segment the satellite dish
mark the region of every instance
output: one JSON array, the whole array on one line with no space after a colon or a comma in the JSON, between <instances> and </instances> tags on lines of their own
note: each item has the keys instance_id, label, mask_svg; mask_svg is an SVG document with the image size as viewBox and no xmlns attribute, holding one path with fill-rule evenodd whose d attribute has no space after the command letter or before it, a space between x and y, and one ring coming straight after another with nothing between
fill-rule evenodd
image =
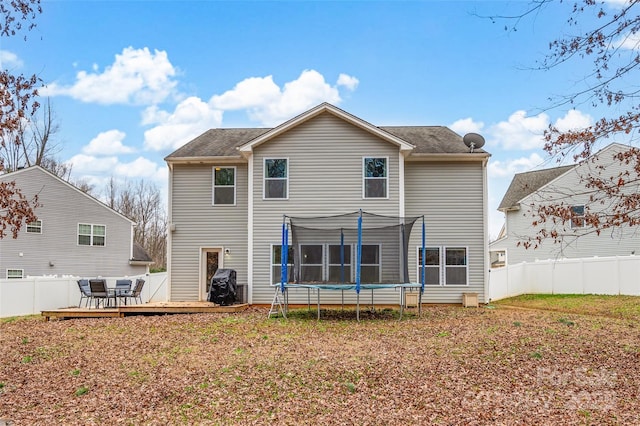
<instances>
[{"instance_id":1,"label":"satellite dish","mask_svg":"<svg viewBox=\"0 0 640 426\"><path fill-rule=\"evenodd\" d=\"M480 148L484 145L485 141L484 137L479 134L475 133L468 133L463 136L463 141L470 150L471 153L476 149Z\"/></svg>"}]
</instances>

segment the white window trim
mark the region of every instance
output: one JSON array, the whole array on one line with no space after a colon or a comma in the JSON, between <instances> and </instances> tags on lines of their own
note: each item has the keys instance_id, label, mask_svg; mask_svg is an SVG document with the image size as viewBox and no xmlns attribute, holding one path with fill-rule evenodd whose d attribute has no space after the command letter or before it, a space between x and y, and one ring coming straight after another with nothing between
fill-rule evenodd
<instances>
[{"instance_id":1,"label":"white window trim","mask_svg":"<svg viewBox=\"0 0 640 426\"><path fill-rule=\"evenodd\" d=\"M6 274L7 279L23 279L24 277L24 269L8 268L7 267ZM15 276L10 276L10 271L15 272L15 271L19 271L20 272L20 276L19 277Z\"/></svg>"},{"instance_id":2,"label":"white window trim","mask_svg":"<svg viewBox=\"0 0 640 426\"><path fill-rule=\"evenodd\" d=\"M375 156L371 155L362 157L361 171L362 181L362 198L365 200L385 200L389 199L389 186L390 164L388 156ZM375 158L384 158L386 162L386 178L368 178L366 177L365 162L366 159L372 159ZM386 188L386 193L384 197L366 197L366 191L365 184L368 179L382 180L383 179L386 181L385 190Z\"/></svg>"},{"instance_id":3,"label":"white window trim","mask_svg":"<svg viewBox=\"0 0 640 426\"><path fill-rule=\"evenodd\" d=\"M425 246L426 250L433 249L439 249L439 261L438 266L430 265L426 265L426 268L438 268L438 284L429 284L425 282L425 286L433 287L442 286L443 284L443 275L442 260L443 247L439 246ZM422 251L422 246L416 246L417 278L417 282L420 283L422 282L422 265L420 261L420 254ZM425 273L426 276L426 270Z\"/></svg>"},{"instance_id":4,"label":"white window trim","mask_svg":"<svg viewBox=\"0 0 640 426\"><path fill-rule=\"evenodd\" d=\"M442 284L446 287L469 287L469 250L468 246L459 246L455 245L453 246L443 246L441 253L442 259L443 279ZM446 265L446 249L465 249L465 265ZM466 272L465 276L465 280L466 284L447 284L447 267L460 268L465 268Z\"/></svg>"},{"instance_id":5,"label":"white window trim","mask_svg":"<svg viewBox=\"0 0 640 426\"><path fill-rule=\"evenodd\" d=\"M84 247L107 247L107 226L102 224L78 223L76 230L76 242L77 246ZM86 245L79 243L79 235L88 235L86 234L80 234L80 228L79 230L80 225L87 225L91 226L90 244ZM94 245L94 226L100 226L104 227L104 245Z\"/></svg>"},{"instance_id":6,"label":"white window trim","mask_svg":"<svg viewBox=\"0 0 640 426\"><path fill-rule=\"evenodd\" d=\"M26 233L31 234L42 234L43 228L42 230L43 226L42 220L39 219L31 223L36 223L40 224L37 226L33 225L31 226L37 227L38 231L37 232L33 231L30 231L29 228L30 224L28 222L26 225Z\"/></svg>"},{"instance_id":7,"label":"white window trim","mask_svg":"<svg viewBox=\"0 0 640 426\"><path fill-rule=\"evenodd\" d=\"M301 245L322 246L322 277L323 281L327 282L329 277L329 270L330 266L340 266L340 264L329 264L329 246L339 245L340 244L326 243L309 243ZM351 259L351 263L345 265L349 265L350 269L349 277L345 277L347 282L355 282L355 244L345 244L345 251L350 250ZM270 282L275 283L280 282L280 277L273 277L273 266L281 266L281 264L274 263L273 251L275 246L281 246L281 244L272 243L270 246ZM292 266L294 262L294 259L289 259L289 265ZM318 264L310 264L307 266L321 266ZM379 274L381 274L381 262L379 265ZM301 253L301 249L299 246L297 253ZM368 245L376 245L381 246L381 244L365 244ZM372 264L366 266L377 266ZM303 268L301 264L299 268Z\"/></svg>"},{"instance_id":8,"label":"white window trim","mask_svg":"<svg viewBox=\"0 0 640 426\"><path fill-rule=\"evenodd\" d=\"M237 205L237 166L214 166L212 169L212 206L221 207L233 207ZM215 175L216 169L234 169L233 198L233 203L229 204L215 204L215 191L216 187L215 180ZM228 188L228 185L218 185L221 187Z\"/></svg>"},{"instance_id":9,"label":"white window trim","mask_svg":"<svg viewBox=\"0 0 640 426\"><path fill-rule=\"evenodd\" d=\"M586 206L583 204L576 204L570 206L571 211L570 224L570 228L573 229L582 229L586 227ZM584 213L580 216L575 216L576 221L581 219L583 225L579 226L574 226L574 224L573 209L577 207L582 207Z\"/></svg>"},{"instance_id":10,"label":"white window trim","mask_svg":"<svg viewBox=\"0 0 640 426\"><path fill-rule=\"evenodd\" d=\"M470 285L469 280L469 272L470 268L469 261L469 246L461 246L453 245L451 246L426 246L427 249L433 249L437 248L440 250L439 265L439 284L424 284L430 288L437 287L467 287ZM457 268L466 268L466 276L465 278L466 284L447 284L446 281L447 278L446 271L447 266ZM446 265L446 249L465 249L466 259L466 265ZM417 274L417 282L421 283L421 265L419 261L419 253L422 249L422 246L417 246L416 254ZM435 266L431 266L433 269Z\"/></svg>"},{"instance_id":11,"label":"white window trim","mask_svg":"<svg viewBox=\"0 0 640 426\"><path fill-rule=\"evenodd\" d=\"M288 157L265 157L263 160L263 172L262 170L263 191L262 196L263 200L271 201L273 200L280 201L289 199L289 175L290 177L289 168L290 162ZM266 185L267 179L272 180L286 180L286 197L280 198L269 197L268 199L266 196ZM286 178L267 178L266 175L267 170L266 163L269 160L286 160Z\"/></svg>"}]
</instances>

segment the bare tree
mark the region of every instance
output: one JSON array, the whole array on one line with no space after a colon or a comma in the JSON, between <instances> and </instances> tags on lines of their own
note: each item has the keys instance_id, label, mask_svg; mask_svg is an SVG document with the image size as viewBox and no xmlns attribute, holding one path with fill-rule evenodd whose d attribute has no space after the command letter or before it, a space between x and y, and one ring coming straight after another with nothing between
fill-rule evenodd
<instances>
[{"instance_id":1,"label":"bare tree","mask_svg":"<svg viewBox=\"0 0 640 426\"><path fill-rule=\"evenodd\" d=\"M38 77L34 75L29 77L13 74L7 70L0 70L0 147L5 147L7 143L20 143L20 140L10 139L38 109L37 92ZM34 209L37 207L37 197L30 201L16 187L14 182L0 182L0 239L4 237L9 230L15 239L23 224L36 220ZM9 37L18 35L23 29L30 30L35 27L35 17L42 12L39 0L14 0L0 2L0 36ZM0 160L0 174L4 168L2 160Z\"/></svg>"},{"instance_id":2,"label":"bare tree","mask_svg":"<svg viewBox=\"0 0 640 426\"><path fill-rule=\"evenodd\" d=\"M116 180L111 178L106 189L107 204L117 211L135 221L137 225L134 230L134 240L147 250L157 267L162 269L166 268L166 232L167 220L159 189L155 185L147 183L142 179L133 184L125 182L120 189Z\"/></svg>"},{"instance_id":3,"label":"bare tree","mask_svg":"<svg viewBox=\"0 0 640 426\"><path fill-rule=\"evenodd\" d=\"M550 108L588 104L603 111L602 116L590 127L566 131L552 125L545 133L545 151L559 160L591 161L592 156L605 140L624 140L629 149L614 156L612 169L623 170L615 173L605 173L602 166L584 167L585 172L580 176L583 190L574 189L572 196L579 191L590 201L585 205L584 218L592 233L599 234L607 229L620 228L630 229L640 224L640 195L637 190L640 179L640 151L637 146L640 127L640 89L637 83L640 69L640 1L630 0L613 10L612 2L589 0L577 0L568 12L566 34L549 42L549 53L538 64L538 69L544 71L560 68L563 64L584 61L588 64L578 90L550 98ZM538 229L538 233L523 240L524 247L537 247L546 238L562 244L567 237L575 238L575 234L557 231L569 228L572 220L576 220L576 214L571 204L561 197L555 197L547 202L528 206L533 225ZM515 16L498 16L491 18L506 20L514 25L504 27L514 31L523 19L545 13L546 8L557 3L550 0L536 0L529 3L527 9Z\"/></svg>"}]
</instances>

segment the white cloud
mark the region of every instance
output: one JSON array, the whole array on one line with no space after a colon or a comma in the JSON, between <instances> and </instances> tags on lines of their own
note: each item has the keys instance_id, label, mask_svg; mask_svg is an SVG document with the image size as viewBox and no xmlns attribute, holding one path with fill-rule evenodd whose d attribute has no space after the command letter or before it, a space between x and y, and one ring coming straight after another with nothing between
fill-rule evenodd
<instances>
[{"instance_id":1,"label":"white cloud","mask_svg":"<svg viewBox=\"0 0 640 426\"><path fill-rule=\"evenodd\" d=\"M88 155L110 155L131 153L135 151L133 148L125 146L122 142L127 135L123 132L115 129L99 133L95 138L91 140L87 146L83 147L82 152Z\"/></svg>"},{"instance_id":2,"label":"white cloud","mask_svg":"<svg viewBox=\"0 0 640 426\"><path fill-rule=\"evenodd\" d=\"M556 121L554 124L560 131L566 131L571 130L582 129L593 125L593 120L591 116L582 112L578 110L569 110L565 116L558 119Z\"/></svg>"},{"instance_id":3,"label":"white cloud","mask_svg":"<svg viewBox=\"0 0 640 426\"><path fill-rule=\"evenodd\" d=\"M104 157L100 157L92 155L81 154L77 154L67 161L72 167L72 175L85 177L97 175L104 175L109 176L112 172L114 168L118 163L118 159L114 156Z\"/></svg>"},{"instance_id":4,"label":"white cloud","mask_svg":"<svg viewBox=\"0 0 640 426\"><path fill-rule=\"evenodd\" d=\"M532 153L527 157L521 157L516 159L504 161L494 160L496 161L490 161L488 167L488 178L508 178L509 183L514 174L532 170L543 164L543 158L537 153Z\"/></svg>"},{"instance_id":5,"label":"white cloud","mask_svg":"<svg viewBox=\"0 0 640 426\"><path fill-rule=\"evenodd\" d=\"M129 47L122 50L122 54L116 54L114 63L106 68L102 73L98 73L97 65L93 66L93 72L81 71L77 73L75 83L68 87L55 82L40 90L43 96L50 96L65 95L84 102L92 102L102 104L130 104L145 105L157 103L162 101L172 94L177 83L173 78L177 72L169 61L167 52L155 50L152 54L148 48L138 49Z\"/></svg>"},{"instance_id":6,"label":"white cloud","mask_svg":"<svg viewBox=\"0 0 640 426\"><path fill-rule=\"evenodd\" d=\"M5 50L0 50L0 69L22 68L23 62L15 53Z\"/></svg>"},{"instance_id":7,"label":"white cloud","mask_svg":"<svg viewBox=\"0 0 640 426\"><path fill-rule=\"evenodd\" d=\"M491 145L497 145L504 149L511 150L531 150L540 148L544 146L543 133L548 127L550 122L549 116L544 113L539 114L535 116L527 116L526 111L520 110L515 112L505 121L492 125L488 130L489 138Z\"/></svg>"},{"instance_id":8,"label":"white cloud","mask_svg":"<svg viewBox=\"0 0 640 426\"><path fill-rule=\"evenodd\" d=\"M231 90L219 95L214 95L209 102L215 108L226 110L247 109L250 118L267 126L276 125L322 102L337 104L341 102L338 86L346 87L350 90L356 89L357 78L341 74L335 87L326 82L322 74L314 70L304 70L297 79L286 83L281 89L274 82L272 76L247 78L239 83Z\"/></svg>"},{"instance_id":9,"label":"white cloud","mask_svg":"<svg viewBox=\"0 0 640 426\"><path fill-rule=\"evenodd\" d=\"M346 88L351 91L355 90L359 84L359 80L355 77L347 75L348 74L341 73L339 76L337 83L338 86L342 86Z\"/></svg>"},{"instance_id":10,"label":"white cloud","mask_svg":"<svg viewBox=\"0 0 640 426\"><path fill-rule=\"evenodd\" d=\"M482 134L484 126L484 122L477 122L470 118L461 119L454 122L449 128L460 135L464 135L471 132L476 133Z\"/></svg>"},{"instance_id":11,"label":"white cloud","mask_svg":"<svg viewBox=\"0 0 640 426\"><path fill-rule=\"evenodd\" d=\"M154 127L144 132L144 147L152 150L175 149L207 130L214 127L219 127L222 121L222 111L215 109L197 97L189 97L177 105L173 113L159 110L155 107L147 108L143 114L142 120L143 124L158 124Z\"/></svg>"}]
</instances>

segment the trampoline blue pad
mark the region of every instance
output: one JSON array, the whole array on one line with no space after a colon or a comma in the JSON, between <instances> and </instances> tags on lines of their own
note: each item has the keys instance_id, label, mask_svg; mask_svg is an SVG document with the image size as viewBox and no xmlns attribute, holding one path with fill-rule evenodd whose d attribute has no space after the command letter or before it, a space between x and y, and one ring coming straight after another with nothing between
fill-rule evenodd
<instances>
[{"instance_id":1,"label":"trampoline blue pad","mask_svg":"<svg viewBox=\"0 0 640 426\"><path fill-rule=\"evenodd\" d=\"M302 283L296 284L292 283L285 284L285 289L291 289L302 288L324 290L356 290L356 284L339 284L317 283L318 284L310 283ZM414 288L418 289L422 287L420 283L403 283L397 284L388 283L384 284L360 284L360 290L369 290L395 288ZM282 283L276 283L272 286L280 286Z\"/></svg>"}]
</instances>

